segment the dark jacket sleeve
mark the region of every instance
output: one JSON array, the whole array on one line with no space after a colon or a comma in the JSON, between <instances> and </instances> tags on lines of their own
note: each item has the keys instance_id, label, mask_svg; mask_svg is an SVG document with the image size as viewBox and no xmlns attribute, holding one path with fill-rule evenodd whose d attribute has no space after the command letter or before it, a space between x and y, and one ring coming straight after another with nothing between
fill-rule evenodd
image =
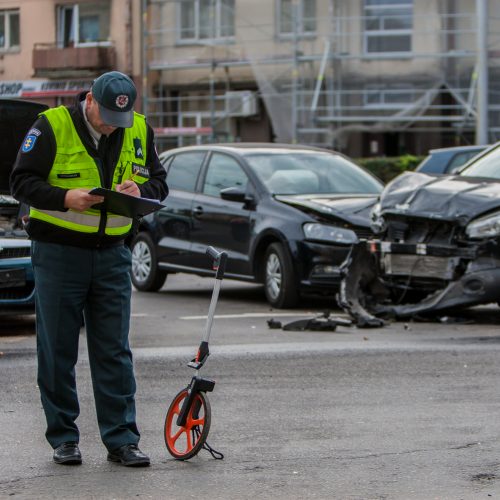
<instances>
[{"instance_id":1,"label":"dark jacket sleeve","mask_svg":"<svg viewBox=\"0 0 500 500\"><path fill-rule=\"evenodd\" d=\"M12 195L19 201L40 209L65 211L64 202L66 190L58 187L51 186L47 181L55 156L56 144L53 132L46 118L42 116L35 122L30 130L37 129L39 133L36 137L33 147L27 151L19 150L13 170L10 177L10 186Z\"/></svg>"},{"instance_id":2,"label":"dark jacket sleeve","mask_svg":"<svg viewBox=\"0 0 500 500\"><path fill-rule=\"evenodd\" d=\"M154 139L154 133L151 127L148 124L147 147L147 161L146 165L149 169L150 179L145 184L139 184L139 188L141 192L141 197L160 200L161 201L167 197L168 193L168 187L166 183L166 172L158 157Z\"/></svg>"}]
</instances>

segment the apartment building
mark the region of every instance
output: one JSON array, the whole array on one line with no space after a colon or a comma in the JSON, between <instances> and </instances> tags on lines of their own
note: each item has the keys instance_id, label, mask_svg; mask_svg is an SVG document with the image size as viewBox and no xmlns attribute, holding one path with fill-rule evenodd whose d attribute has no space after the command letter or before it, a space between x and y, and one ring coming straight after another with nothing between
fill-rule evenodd
<instances>
[{"instance_id":1,"label":"apartment building","mask_svg":"<svg viewBox=\"0 0 500 500\"><path fill-rule=\"evenodd\" d=\"M144 108L164 133L164 147L207 141L274 141L306 143L334 148L353 156L423 154L430 148L477 142L479 115L487 115L480 125L488 128L480 140L493 141L500 138L498 69L500 62L500 2L489 0L150 0L142 2L147 13L144 30L147 86Z\"/></svg>"},{"instance_id":2,"label":"apartment building","mask_svg":"<svg viewBox=\"0 0 500 500\"><path fill-rule=\"evenodd\" d=\"M160 149L208 141L266 141L303 143L333 148L353 156L425 154L429 148L500 140L500 2L496 0L72 0L0 0L0 98L23 98L54 105L68 102L101 72L117 68L133 77L141 94L135 109L145 112L156 129Z\"/></svg>"},{"instance_id":3,"label":"apartment building","mask_svg":"<svg viewBox=\"0 0 500 500\"><path fill-rule=\"evenodd\" d=\"M80 91L88 89L95 77L105 71L117 69L132 77L140 89L142 85L142 65L141 60L142 26L140 2L133 0L99 0L87 1L47 0L0 0L0 98L27 99L45 103L50 106L72 102L74 98Z\"/></svg>"}]
</instances>

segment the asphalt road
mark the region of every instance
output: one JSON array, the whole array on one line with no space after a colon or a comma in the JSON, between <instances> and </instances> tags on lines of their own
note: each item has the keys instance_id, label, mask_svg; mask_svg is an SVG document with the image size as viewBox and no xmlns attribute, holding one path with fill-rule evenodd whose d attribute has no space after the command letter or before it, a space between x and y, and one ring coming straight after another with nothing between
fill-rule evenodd
<instances>
[{"instance_id":1,"label":"asphalt road","mask_svg":"<svg viewBox=\"0 0 500 500\"><path fill-rule=\"evenodd\" d=\"M307 299L298 311L274 311L266 305L259 287L224 280L211 339L211 355L201 373L216 380L215 391L209 395L212 408L212 427L207 441L226 457L215 461L205 450L188 462L177 462L169 456L163 441L163 423L167 407L177 391L187 384L193 372L185 364L194 354L203 334L213 280L171 275L160 294L134 293L131 341L136 365L138 422L142 434L141 448L153 458L149 469L128 469L106 461L106 454L98 435L83 331L77 375L81 407L79 422L84 465L77 467L59 466L51 462L51 451L44 439L44 420L36 384L35 338L31 319L2 320L0 339L0 435L0 498L128 499L135 498L172 499L196 498L223 499L475 499L500 497L500 336L498 332L500 309L492 305L434 323L392 323L381 329L363 330L340 325L335 332L287 331L267 327L270 318L285 324L294 320L315 317L334 305L331 300Z\"/></svg>"}]
</instances>

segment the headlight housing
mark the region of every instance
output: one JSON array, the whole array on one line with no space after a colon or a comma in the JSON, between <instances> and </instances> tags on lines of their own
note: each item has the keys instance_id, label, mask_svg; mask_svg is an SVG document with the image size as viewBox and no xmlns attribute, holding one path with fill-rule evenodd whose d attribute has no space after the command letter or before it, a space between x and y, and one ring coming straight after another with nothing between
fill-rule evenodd
<instances>
[{"instance_id":1,"label":"headlight housing","mask_svg":"<svg viewBox=\"0 0 500 500\"><path fill-rule=\"evenodd\" d=\"M306 239L325 242L349 245L359 242L356 233L352 230L324 224L316 223L306 223L303 227L304 234Z\"/></svg>"},{"instance_id":2,"label":"headlight housing","mask_svg":"<svg viewBox=\"0 0 500 500\"><path fill-rule=\"evenodd\" d=\"M495 212L475 220L469 223L465 229L465 234L471 238L491 238L496 236L500 236L500 212Z\"/></svg>"},{"instance_id":3,"label":"headlight housing","mask_svg":"<svg viewBox=\"0 0 500 500\"><path fill-rule=\"evenodd\" d=\"M476 238L480 239L500 236L500 212L496 212L480 218L474 220L468 224L465 230L466 234L471 238Z\"/></svg>"},{"instance_id":4,"label":"headlight housing","mask_svg":"<svg viewBox=\"0 0 500 500\"><path fill-rule=\"evenodd\" d=\"M386 225L385 220L381 213L381 205L378 201L373 207L370 214L371 224L371 229L376 235L382 232L386 229Z\"/></svg>"}]
</instances>

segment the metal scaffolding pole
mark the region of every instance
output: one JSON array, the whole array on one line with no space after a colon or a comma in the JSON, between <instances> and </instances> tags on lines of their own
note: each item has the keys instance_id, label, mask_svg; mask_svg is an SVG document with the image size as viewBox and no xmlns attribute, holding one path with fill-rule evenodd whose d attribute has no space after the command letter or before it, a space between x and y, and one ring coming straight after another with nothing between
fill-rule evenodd
<instances>
[{"instance_id":1,"label":"metal scaffolding pole","mask_svg":"<svg viewBox=\"0 0 500 500\"><path fill-rule=\"evenodd\" d=\"M477 20L477 97L476 141L476 144L486 144L489 142L488 137L488 95L489 91L488 80L488 4L488 0L476 0Z\"/></svg>"}]
</instances>

